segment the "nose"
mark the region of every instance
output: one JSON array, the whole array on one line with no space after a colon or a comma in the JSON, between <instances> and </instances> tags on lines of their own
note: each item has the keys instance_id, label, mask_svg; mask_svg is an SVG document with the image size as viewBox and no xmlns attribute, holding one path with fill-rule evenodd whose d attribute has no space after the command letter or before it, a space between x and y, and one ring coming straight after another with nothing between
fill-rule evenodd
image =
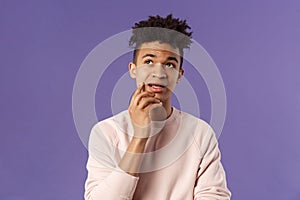
<instances>
[{"instance_id":1,"label":"nose","mask_svg":"<svg viewBox=\"0 0 300 200\"><path fill-rule=\"evenodd\" d=\"M164 64L155 64L154 68L153 69L152 76L156 78L163 79L161 78L165 78L167 77L164 66L162 65Z\"/></svg>"}]
</instances>

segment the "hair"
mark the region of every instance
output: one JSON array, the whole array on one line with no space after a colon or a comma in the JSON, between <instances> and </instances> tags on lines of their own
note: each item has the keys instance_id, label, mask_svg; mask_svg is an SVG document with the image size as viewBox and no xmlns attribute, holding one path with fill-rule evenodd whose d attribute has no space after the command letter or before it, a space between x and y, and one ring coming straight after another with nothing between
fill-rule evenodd
<instances>
[{"instance_id":1,"label":"hair","mask_svg":"<svg viewBox=\"0 0 300 200\"><path fill-rule=\"evenodd\" d=\"M137 52L141 45L144 43L157 41L171 45L174 48L178 48L181 57L180 64L180 68L182 67L183 57L183 49L189 48L191 43L192 43L191 39L192 31L187 30L192 28L186 23L186 20L181 20L178 18L173 18L171 13L164 18L158 15L156 16L151 16L146 20L141 21L135 24L132 28L132 35L129 41L129 46L134 48L133 57L133 62L136 63L137 59Z\"/></svg>"}]
</instances>

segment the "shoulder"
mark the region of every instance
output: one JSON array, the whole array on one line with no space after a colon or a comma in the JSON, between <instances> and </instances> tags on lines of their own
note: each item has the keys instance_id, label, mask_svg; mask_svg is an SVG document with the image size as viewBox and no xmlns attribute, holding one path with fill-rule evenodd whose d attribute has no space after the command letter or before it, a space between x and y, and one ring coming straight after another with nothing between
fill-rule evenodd
<instances>
[{"instance_id":1,"label":"shoulder","mask_svg":"<svg viewBox=\"0 0 300 200\"><path fill-rule=\"evenodd\" d=\"M207 131L213 128L207 122L202 119L188 113L183 111L180 111L178 110L180 114L182 121L182 123L189 127L191 127L191 126L197 130L198 131Z\"/></svg>"},{"instance_id":2,"label":"shoulder","mask_svg":"<svg viewBox=\"0 0 300 200\"><path fill-rule=\"evenodd\" d=\"M123 127L129 124L130 123L130 119L129 115L128 110L125 110L115 115L98 122L93 126L92 130L96 130L96 131L100 129L107 128L114 128L112 129Z\"/></svg>"},{"instance_id":3,"label":"shoulder","mask_svg":"<svg viewBox=\"0 0 300 200\"><path fill-rule=\"evenodd\" d=\"M116 141L117 139L117 133L121 131L121 132L125 132L126 130L130 129L131 125L129 114L127 110L125 110L115 115L98 122L92 127L90 135L90 140L98 140L101 138L105 138L111 141Z\"/></svg>"},{"instance_id":4,"label":"shoulder","mask_svg":"<svg viewBox=\"0 0 300 200\"><path fill-rule=\"evenodd\" d=\"M205 152L210 146L214 146L217 142L217 139L214 131L210 124L203 120L188 113L181 111L179 111L181 116L183 130L193 135L194 142L200 150L201 152Z\"/></svg>"}]
</instances>

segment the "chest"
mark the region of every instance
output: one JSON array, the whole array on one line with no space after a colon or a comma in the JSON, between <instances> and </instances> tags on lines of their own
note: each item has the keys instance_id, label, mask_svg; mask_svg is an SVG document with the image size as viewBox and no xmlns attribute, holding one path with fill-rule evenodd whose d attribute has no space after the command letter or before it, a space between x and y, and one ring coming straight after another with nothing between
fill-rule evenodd
<instances>
[{"instance_id":1,"label":"chest","mask_svg":"<svg viewBox=\"0 0 300 200\"><path fill-rule=\"evenodd\" d=\"M197 174L199 163L198 159L193 157L192 149L190 149L181 157L170 165L158 170L146 173L140 174L139 181L133 199L146 200L160 199L164 199L173 200L178 199L182 200L187 199L193 199L193 193Z\"/></svg>"}]
</instances>

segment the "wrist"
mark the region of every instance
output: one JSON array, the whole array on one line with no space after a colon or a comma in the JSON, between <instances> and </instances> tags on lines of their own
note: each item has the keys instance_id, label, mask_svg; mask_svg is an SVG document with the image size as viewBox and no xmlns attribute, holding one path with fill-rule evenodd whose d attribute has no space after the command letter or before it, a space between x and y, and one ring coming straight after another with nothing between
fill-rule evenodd
<instances>
[{"instance_id":1,"label":"wrist","mask_svg":"<svg viewBox=\"0 0 300 200\"><path fill-rule=\"evenodd\" d=\"M131 143L138 145L145 145L147 142L148 138L142 138L134 136L133 137Z\"/></svg>"},{"instance_id":2,"label":"wrist","mask_svg":"<svg viewBox=\"0 0 300 200\"><path fill-rule=\"evenodd\" d=\"M147 142L147 138L143 138L133 137L127 149L127 152L130 153L144 153L144 150Z\"/></svg>"}]
</instances>

